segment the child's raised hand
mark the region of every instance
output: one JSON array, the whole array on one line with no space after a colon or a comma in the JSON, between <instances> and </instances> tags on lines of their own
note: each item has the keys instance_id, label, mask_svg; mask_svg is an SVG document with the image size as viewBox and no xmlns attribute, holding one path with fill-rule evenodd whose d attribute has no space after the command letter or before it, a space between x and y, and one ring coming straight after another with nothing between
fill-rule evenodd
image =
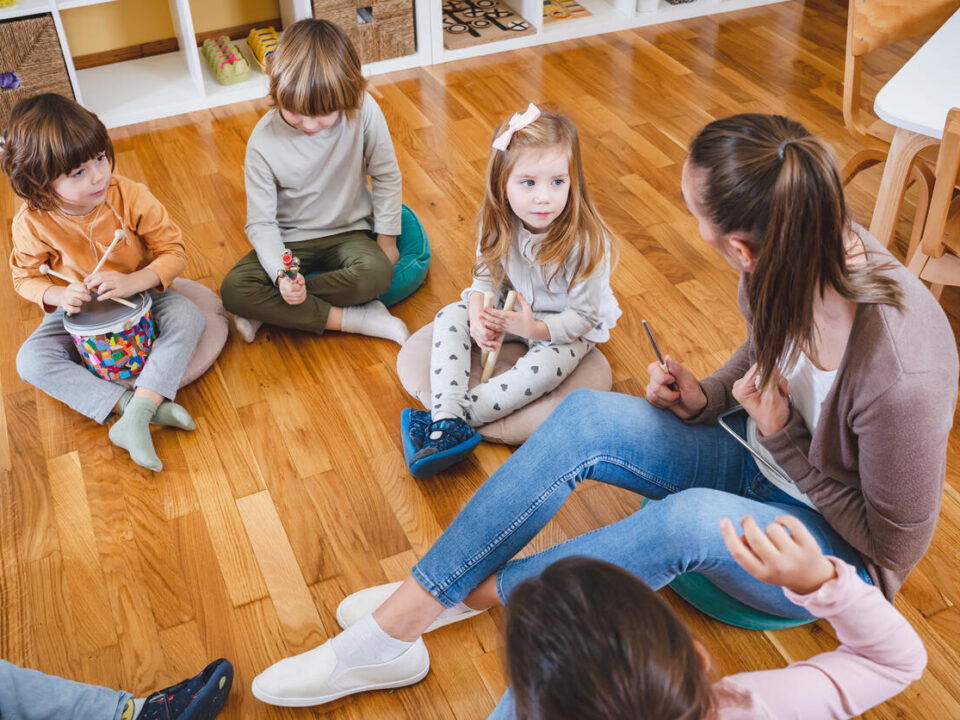
<instances>
[{"instance_id":1,"label":"child's raised hand","mask_svg":"<svg viewBox=\"0 0 960 720\"><path fill-rule=\"evenodd\" d=\"M836 568L823 554L816 540L800 520L790 515L780 515L762 531L750 514L742 518L743 537L738 535L729 519L723 518L720 523L720 529L729 552L741 567L757 579L770 584L784 586L798 594L804 595L815 591L828 581L836 577Z\"/></svg>"},{"instance_id":2,"label":"child's raised hand","mask_svg":"<svg viewBox=\"0 0 960 720\"><path fill-rule=\"evenodd\" d=\"M142 290L141 284L134 275L115 271L102 271L85 277L84 282L87 288L98 293L98 301L104 301L113 298L126 298Z\"/></svg>"},{"instance_id":3,"label":"child's raised hand","mask_svg":"<svg viewBox=\"0 0 960 720\"><path fill-rule=\"evenodd\" d=\"M292 305L298 305L303 303L306 298L305 280L302 274L298 273L293 279L284 276L279 279L278 286L282 297L287 304Z\"/></svg>"},{"instance_id":4,"label":"child's raised hand","mask_svg":"<svg viewBox=\"0 0 960 720\"><path fill-rule=\"evenodd\" d=\"M501 334L507 332L519 337L530 339L542 339L537 331L537 323L533 313L532 307L522 295L517 293L517 302L520 306L520 310L484 308L481 316L488 327Z\"/></svg>"}]
</instances>

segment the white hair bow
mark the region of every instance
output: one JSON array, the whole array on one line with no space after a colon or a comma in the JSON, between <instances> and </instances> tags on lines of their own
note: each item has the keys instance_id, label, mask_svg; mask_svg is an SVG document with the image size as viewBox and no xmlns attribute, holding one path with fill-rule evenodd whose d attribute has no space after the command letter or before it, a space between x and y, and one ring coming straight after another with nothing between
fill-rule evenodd
<instances>
[{"instance_id":1,"label":"white hair bow","mask_svg":"<svg viewBox=\"0 0 960 720\"><path fill-rule=\"evenodd\" d=\"M532 123L540 117L540 110L531 102L523 114L515 113L509 121L508 128L493 141L492 147L501 151L506 151L515 132L524 128Z\"/></svg>"}]
</instances>

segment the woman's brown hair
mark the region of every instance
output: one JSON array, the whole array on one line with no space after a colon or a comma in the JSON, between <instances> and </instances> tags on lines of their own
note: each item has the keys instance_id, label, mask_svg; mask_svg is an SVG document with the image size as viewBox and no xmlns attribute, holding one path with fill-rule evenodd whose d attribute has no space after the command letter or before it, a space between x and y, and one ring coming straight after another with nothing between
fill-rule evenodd
<instances>
[{"instance_id":1,"label":"woman's brown hair","mask_svg":"<svg viewBox=\"0 0 960 720\"><path fill-rule=\"evenodd\" d=\"M534 248L534 264L542 269L548 288L561 272L570 271L570 282L568 288L585 279L605 263L612 269L617 257L612 235L597 211L585 184L578 134L573 121L565 115L544 111L535 121L514 133L505 152L492 148L488 162L484 196L479 212L479 256L473 270L474 276L489 276L495 287L501 287L505 277L504 269L518 222L507 200L507 180L522 151L529 149L545 150L558 147L567 153L570 188L566 206ZM494 133L494 139L508 128L505 121Z\"/></svg>"},{"instance_id":2,"label":"woman's brown hair","mask_svg":"<svg viewBox=\"0 0 960 720\"><path fill-rule=\"evenodd\" d=\"M833 152L826 143L811 135L801 124L778 115L742 114L711 122L700 131L691 144L689 162L702 178L699 202L721 234L744 233L755 254L755 265L746 282L762 388L766 386L778 366L791 367L803 351L817 363L813 310L815 298L829 287L854 303L882 303L902 308L902 291L896 281L883 272L890 264L867 256L864 263L849 263L847 239L853 230Z\"/></svg>"},{"instance_id":3,"label":"woman's brown hair","mask_svg":"<svg viewBox=\"0 0 960 720\"><path fill-rule=\"evenodd\" d=\"M689 631L667 605L640 579L618 566L581 556L558 560L538 576L525 580L510 593L506 610L507 665L518 720L553 720L560 717L582 720L702 720L712 708L711 682Z\"/></svg>"},{"instance_id":4,"label":"woman's brown hair","mask_svg":"<svg viewBox=\"0 0 960 720\"><path fill-rule=\"evenodd\" d=\"M73 100L57 94L48 93L20 100L11 111L0 148L0 165L7 176L14 191L34 210L51 211L59 206L59 198L50 184L59 177L69 173L104 152L114 167L114 149L106 128L96 115L81 106Z\"/></svg>"},{"instance_id":5,"label":"woman's brown hair","mask_svg":"<svg viewBox=\"0 0 960 720\"><path fill-rule=\"evenodd\" d=\"M361 64L358 53L346 33L334 23L318 19L302 19L284 30L274 53L268 57L269 95L276 106L295 114L313 117L326 115L343 110L349 117L361 107L367 83L361 72Z\"/></svg>"}]
</instances>

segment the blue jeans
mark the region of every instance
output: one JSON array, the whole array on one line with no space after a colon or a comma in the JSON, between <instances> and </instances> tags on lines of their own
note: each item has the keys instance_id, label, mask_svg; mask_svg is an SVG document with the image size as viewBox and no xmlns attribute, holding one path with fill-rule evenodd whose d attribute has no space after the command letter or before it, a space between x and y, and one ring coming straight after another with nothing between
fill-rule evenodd
<instances>
[{"instance_id":1,"label":"blue jeans","mask_svg":"<svg viewBox=\"0 0 960 720\"><path fill-rule=\"evenodd\" d=\"M823 516L774 487L759 471L752 455L717 425L687 425L670 412L653 408L643 399L627 395L580 390L571 394L518 450L482 486L411 573L421 586L447 607L457 603L486 578L496 572L498 596L505 604L513 587L565 556L589 556L612 562L632 572L656 590L683 573L700 572L729 595L754 608L784 617L806 619L812 616L786 598L780 588L754 579L730 557L719 530L719 521L726 516L737 523L744 514L752 514L762 528L780 514L792 514L804 522L825 552L855 566L862 577L868 578L859 554L831 528ZM657 502L622 520L521 560L510 560L553 518L577 484L587 478L629 489ZM727 421L743 434L746 418L738 414Z\"/></svg>"},{"instance_id":2,"label":"blue jeans","mask_svg":"<svg viewBox=\"0 0 960 720\"><path fill-rule=\"evenodd\" d=\"M0 718L7 720L58 720L62 718L74 718L88 720L118 720L126 703L133 696L128 693L76 682L14 665L0 659Z\"/></svg>"}]
</instances>

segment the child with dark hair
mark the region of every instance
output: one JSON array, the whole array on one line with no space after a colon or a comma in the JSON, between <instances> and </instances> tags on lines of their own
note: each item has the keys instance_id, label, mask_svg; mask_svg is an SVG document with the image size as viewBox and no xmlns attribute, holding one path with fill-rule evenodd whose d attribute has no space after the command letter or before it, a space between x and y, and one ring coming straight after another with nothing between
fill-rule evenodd
<instances>
[{"instance_id":1,"label":"child with dark hair","mask_svg":"<svg viewBox=\"0 0 960 720\"><path fill-rule=\"evenodd\" d=\"M14 289L26 299L39 304L46 314L41 324L19 350L16 363L19 374L25 381L101 424L114 412L121 414L108 433L112 443L127 450L135 463L154 471L162 470L148 427L152 423L193 431L195 425L187 410L172 401L206 324L202 312L190 300L167 288L185 268L187 261L181 232L160 203L144 185L114 174L114 149L102 121L68 97L46 93L20 101L12 110L0 149L0 164L15 193L25 200L12 222L13 249L10 258ZM125 298L149 291L153 319L159 331L133 390L101 378L81 365L70 333L64 327L64 313L78 313L96 291L99 301ZM52 279L54 273L72 282Z\"/></svg>"},{"instance_id":2,"label":"child with dark hair","mask_svg":"<svg viewBox=\"0 0 960 720\"><path fill-rule=\"evenodd\" d=\"M833 625L842 647L781 669L732 675L710 685L710 656L674 613L644 582L624 569L601 560L579 557L566 557L518 585L508 597L506 626L507 666L512 686L490 718L497 720L537 720L549 718L693 720L797 717L826 719L853 717L897 694L922 674L927 656L918 635L875 586L865 584L850 564L823 555L817 542L801 522L786 514L762 531L750 515L743 518L744 537L739 537L728 519L720 527L730 553L745 570L759 580L783 587L786 598Z\"/></svg>"}]
</instances>

